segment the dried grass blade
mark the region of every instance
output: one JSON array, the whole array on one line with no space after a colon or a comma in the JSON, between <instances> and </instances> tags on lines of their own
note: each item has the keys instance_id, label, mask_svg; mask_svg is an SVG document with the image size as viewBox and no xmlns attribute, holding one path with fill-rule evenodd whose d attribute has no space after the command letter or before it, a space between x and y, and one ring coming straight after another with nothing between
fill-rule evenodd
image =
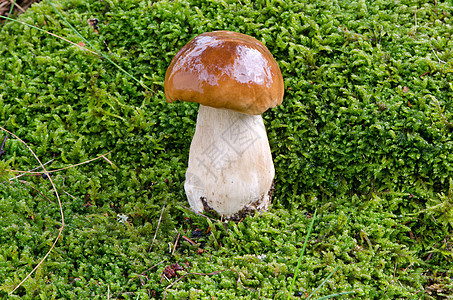
<instances>
[{"instance_id":1,"label":"dried grass blade","mask_svg":"<svg viewBox=\"0 0 453 300\"><path fill-rule=\"evenodd\" d=\"M46 254L30 273L9 293L11 295L30 277L39 267L50 254L58 241L65 226L64 215L60 198L58 192L54 183L48 172L45 167L37 156L34 152L28 145L27 143L18 137L18 136L2 127L0 129L8 133L15 138L25 145L25 147L29 150L45 172L48 177L55 192L56 198L57 198L60 210L62 224L59 230L58 236L56 238L54 242L49 250Z\"/></svg>"},{"instance_id":2,"label":"dried grass blade","mask_svg":"<svg viewBox=\"0 0 453 300\"><path fill-rule=\"evenodd\" d=\"M3 18L7 20L19 23L45 33L60 39L73 45L81 49L82 50L87 51L97 56L99 56L99 54L88 49L82 46L64 38L57 35L51 32L44 30L40 28L24 22L18 20L3 16L0 15L0 18Z\"/></svg>"},{"instance_id":3,"label":"dried grass blade","mask_svg":"<svg viewBox=\"0 0 453 300\"><path fill-rule=\"evenodd\" d=\"M157 234L159 229L163 214L166 205L167 199L166 199L162 208L162 209L158 222L154 237L153 238L152 244L151 245L149 250L150 252L152 248L156 239Z\"/></svg>"}]
</instances>

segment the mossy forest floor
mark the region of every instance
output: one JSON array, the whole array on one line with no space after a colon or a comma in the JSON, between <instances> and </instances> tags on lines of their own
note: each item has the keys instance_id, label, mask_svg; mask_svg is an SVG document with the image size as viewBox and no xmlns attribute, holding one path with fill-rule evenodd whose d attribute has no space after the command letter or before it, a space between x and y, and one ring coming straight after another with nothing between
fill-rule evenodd
<instances>
[{"instance_id":1,"label":"mossy forest floor","mask_svg":"<svg viewBox=\"0 0 453 300\"><path fill-rule=\"evenodd\" d=\"M338 268L312 298L353 291L341 299L453 299L453 6L451 1L397 0L320 1L288 0L233 1L63 0L52 2L65 18L103 54L144 83L143 87L106 60L48 34L9 20L0 30L0 126L11 132L1 131L1 141L7 135L0 161L0 298L25 299L266 299L307 298L334 269ZM223 222L192 213L187 207L183 186L190 144L196 124L197 104L165 102L163 84L166 69L175 53L192 38L201 33L220 29L236 31L254 36L266 44L279 63L285 80L284 104L263 114L276 167L275 193L270 211L235 222ZM34 5L17 19L91 49L45 1ZM292 293L288 295L307 230L316 209L317 215ZM26 170L42 171L31 149L49 171L69 167L50 174L61 202L61 206L49 179L39 173L18 173ZM41 265L20 287L11 293L51 249L64 221L64 226L56 245ZM88 19L99 19L97 27L90 26ZM173 275L176 264L184 268ZM29 148L11 134L21 138Z\"/></svg>"}]
</instances>

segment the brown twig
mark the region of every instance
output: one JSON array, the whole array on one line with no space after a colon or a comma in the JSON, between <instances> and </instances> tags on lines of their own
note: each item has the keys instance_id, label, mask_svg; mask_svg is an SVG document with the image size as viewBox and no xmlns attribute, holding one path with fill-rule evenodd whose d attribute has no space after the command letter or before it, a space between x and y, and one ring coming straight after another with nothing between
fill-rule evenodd
<instances>
[{"instance_id":1,"label":"brown twig","mask_svg":"<svg viewBox=\"0 0 453 300\"><path fill-rule=\"evenodd\" d=\"M105 45L109 52L110 53L112 53L109 47L108 48L108 44L104 41L103 41Z\"/></svg>"},{"instance_id":2,"label":"brown twig","mask_svg":"<svg viewBox=\"0 0 453 300\"><path fill-rule=\"evenodd\" d=\"M166 198L165 200L164 205L163 205L161 213L159 218L158 223L153 239L151 246L150 246L149 250L150 252L154 244L157 234L158 230L160 226L161 221L165 207L167 200Z\"/></svg>"},{"instance_id":3,"label":"brown twig","mask_svg":"<svg viewBox=\"0 0 453 300\"><path fill-rule=\"evenodd\" d=\"M196 243L187 237L183 235L182 238L184 239L194 246L196 245Z\"/></svg>"},{"instance_id":4,"label":"brown twig","mask_svg":"<svg viewBox=\"0 0 453 300\"><path fill-rule=\"evenodd\" d=\"M181 235L178 231L178 234L175 242L173 248L171 255L172 256L173 256L176 248L179 241L179 239Z\"/></svg>"},{"instance_id":5,"label":"brown twig","mask_svg":"<svg viewBox=\"0 0 453 300\"><path fill-rule=\"evenodd\" d=\"M14 6L16 6L18 10L20 10L23 14L25 11L24 7L23 9L19 4L16 3L18 2L14 2Z\"/></svg>"},{"instance_id":6,"label":"brown twig","mask_svg":"<svg viewBox=\"0 0 453 300\"><path fill-rule=\"evenodd\" d=\"M41 196L45 198L50 202L52 203L52 201L40 191L34 187L28 182L23 180L20 180L18 181L30 187L40 194Z\"/></svg>"}]
</instances>

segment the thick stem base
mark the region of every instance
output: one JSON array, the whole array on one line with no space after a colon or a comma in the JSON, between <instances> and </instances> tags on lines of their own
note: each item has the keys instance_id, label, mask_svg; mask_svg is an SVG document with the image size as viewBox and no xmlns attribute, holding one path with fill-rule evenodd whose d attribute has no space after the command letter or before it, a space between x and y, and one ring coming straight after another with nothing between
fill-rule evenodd
<instances>
[{"instance_id":1,"label":"thick stem base","mask_svg":"<svg viewBox=\"0 0 453 300\"><path fill-rule=\"evenodd\" d=\"M263 121L260 115L249 115L227 110L217 109L200 105L196 130L190 148L188 169L186 173L185 191L191 207L194 211L201 212L206 209L213 210L225 218L229 218L256 210L267 209L270 202L273 179L275 173L270 149Z\"/></svg>"}]
</instances>

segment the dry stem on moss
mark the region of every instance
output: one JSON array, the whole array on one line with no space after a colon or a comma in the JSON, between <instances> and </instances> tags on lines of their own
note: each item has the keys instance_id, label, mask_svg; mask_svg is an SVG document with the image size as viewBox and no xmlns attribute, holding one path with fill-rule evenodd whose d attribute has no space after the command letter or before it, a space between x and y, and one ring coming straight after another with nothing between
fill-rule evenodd
<instances>
[{"instance_id":1,"label":"dry stem on moss","mask_svg":"<svg viewBox=\"0 0 453 300\"><path fill-rule=\"evenodd\" d=\"M27 143L21 139L13 133L2 127L0 129L11 135L25 145L26 148L31 152L34 157L38 162L40 166L44 171L38 172L25 171L13 170L6 170L13 172L24 173L21 175L14 178L17 178L26 174L45 174L50 181L59 205L61 217L61 226L58 231L58 234L49 250L45 255L27 276L9 293L11 295L33 274L47 258L50 254L58 241L65 226L64 215L62 207L62 203L59 194L53 181L49 173L63 170L84 164L94 161L98 159L102 158L112 165L114 165L110 160L104 157L113 151L111 151L98 157L81 163L58 169L49 171L45 167L45 166ZM45 195L38 191L41 195L50 201ZM21 182L30 186L29 184L23 181L19 181ZM48 164L49 162L45 163Z\"/></svg>"},{"instance_id":2,"label":"dry stem on moss","mask_svg":"<svg viewBox=\"0 0 453 300\"><path fill-rule=\"evenodd\" d=\"M108 159L105 156L111 153L113 151L111 151L104 154L102 154L95 158L79 163L65 167L57 169L55 169L47 171L24 171L20 170L6 169L6 171L18 173L23 173L22 175L9 179L11 180L15 179L26 174L41 174L52 173L64 170L78 166L92 162L101 158L105 159L108 163L114 166L114 164ZM34 170L38 168L33 169Z\"/></svg>"},{"instance_id":3,"label":"dry stem on moss","mask_svg":"<svg viewBox=\"0 0 453 300\"><path fill-rule=\"evenodd\" d=\"M26 146L26 148L30 151L41 167L44 171L44 174L46 174L50 181L59 205L61 217L61 226L59 229L58 234L49 250L46 254L29 274L8 294L12 295L34 272L35 272L50 254L58 241L65 226L64 215L60 198L58 192L54 183L48 172L45 167L37 156L34 152L28 145L28 144L13 133L9 131L2 127L0 129L4 131L17 139Z\"/></svg>"}]
</instances>

